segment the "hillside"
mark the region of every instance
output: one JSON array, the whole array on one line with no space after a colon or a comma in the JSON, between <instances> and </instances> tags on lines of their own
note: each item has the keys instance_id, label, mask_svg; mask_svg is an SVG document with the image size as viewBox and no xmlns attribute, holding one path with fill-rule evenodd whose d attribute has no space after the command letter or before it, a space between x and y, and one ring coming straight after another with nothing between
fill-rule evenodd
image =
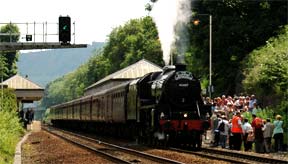
<instances>
[{"instance_id":1,"label":"hillside","mask_svg":"<svg viewBox=\"0 0 288 164\"><path fill-rule=\"evenodd\" d=\"M43 87L48 83L53 80L66 74L74 70L87 61L93 53L92 52L99 48L103 47L104 43L102 42L93 42L92 45L88 45L87 48L60 49L51 50L35 52L24 53L20 54L18 62L17 61L18 73L22 76L28 75L29 79Z\"/></svg>"}]
</instances>

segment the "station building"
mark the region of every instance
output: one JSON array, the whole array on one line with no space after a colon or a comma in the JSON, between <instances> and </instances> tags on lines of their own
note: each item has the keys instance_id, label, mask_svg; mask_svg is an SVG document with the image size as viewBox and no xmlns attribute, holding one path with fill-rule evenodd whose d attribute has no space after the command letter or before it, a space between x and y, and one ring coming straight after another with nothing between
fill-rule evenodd
<instances>
[{"instance_id":1,"label":"station building","mask_svg":"<svg viewBox=\"0 0 288 164\"><path fill-rule=\"evenodd\" d=\"M31 81L27 78L25 78L17 74L2 82L4 83L0 84L6 87L6 88L10 88L14 90L17 98L17 103L19 107L21 105L19 104L28 103L34 103L32 102L41 100L44 95L44 88L41 87L35 83Z\"/></svg>"}]
</instances>

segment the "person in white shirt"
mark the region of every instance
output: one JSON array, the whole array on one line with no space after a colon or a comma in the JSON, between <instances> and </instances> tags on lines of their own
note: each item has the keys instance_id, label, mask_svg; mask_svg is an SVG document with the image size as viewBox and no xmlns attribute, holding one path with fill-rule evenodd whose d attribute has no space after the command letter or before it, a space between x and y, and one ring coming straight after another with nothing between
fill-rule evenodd
<instances>
[{"instance_id":1,"label":"person in white shirt","mask_svg":"<svg viewBox=\"0 0 288 164\"><path fill-rule=\"evenodd\" d=\"M244 143L244 147L245 151L251 150L252 148L253 141L248 141L247 138L249 133L253 133L253 129L250 123L249 123L247 118L244 119L243 130L244 135L243 139Z\"/></svg>"},{"instance_id":2,"label":"person in white shirt","mask_svg":"<svg viewBox=\"0 0 288 164\"><path fill-rule=\"evenodd\" d=\"M220 133L220 146L223 148L227 147L226 146L227 139L229 127L229 123L226 116L224 115L222 115L221 118L222 118L220 122L219 120L218 127L218 129ZM223 126L222 124L223 122Z\"/></svg>"}]
</instances>

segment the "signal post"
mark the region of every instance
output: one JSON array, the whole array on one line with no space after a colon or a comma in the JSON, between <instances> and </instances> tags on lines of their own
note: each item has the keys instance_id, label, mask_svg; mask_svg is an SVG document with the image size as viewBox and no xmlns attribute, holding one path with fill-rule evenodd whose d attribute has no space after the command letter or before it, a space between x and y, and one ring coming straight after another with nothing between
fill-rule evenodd
<instances>
[{"instance_id":1,"label":"signal post","mask_svg":"<svg viewBox=\"0 0 288 164\"><path fill-rule=\"evenodd\" d=\"M0 42L0 51L4 51L23 50L44 49L52 49L73 48L86 48L88 44L75 44L75 22L73 23L74 29L73 35L74 37L74 43L71 44L71 18L68 16L59 16L58 23L58 33L56 34L47 34L48 23L35 23L37 22L29 23L0 23L0 25L3 24L7 24L26 25L27 27L27 32L25 36L22 38L26 38L26 42L16 42L11 40L7 42ZM7 36L11 38L16 36L20 36L20 33L0 33L0 37L3 36L7 37ZM53 36L58 35L58 42L47 42L47 36ZM42 33L35 33L36 25L40 25L44 27ZM34 29L34 33L28 33L28 25L32 25ZM44 41L40 42L36 42L36 36L42 36ZM45 28L46 26L46 30L45 32Z\"/></svg>"}]
</instances>

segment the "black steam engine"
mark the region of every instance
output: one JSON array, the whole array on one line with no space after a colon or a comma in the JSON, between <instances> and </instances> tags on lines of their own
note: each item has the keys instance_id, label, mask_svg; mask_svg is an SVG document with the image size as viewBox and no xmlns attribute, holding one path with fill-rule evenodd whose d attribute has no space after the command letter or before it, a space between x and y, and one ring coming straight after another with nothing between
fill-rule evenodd
<instances>
[{"instance_id":1,"label":"black steam engine","mask_svg":"<svg viewBox=\"0 0 288 164\"><path fill-rule=\"evenodd\" d=\"M65 103L51 107L51 120L53 125L61 127L85 129L116 136L135 138L144 143L162 143L176 145L181 144L190 145L200 148L201 146L203 132L210 126L206 116L210 113L210 107L204 105L202 100L200 82L193 76L191 72L186 71L185 65L178 65L176 66L166 66L162 72L152 72L138 79L126 82L120 85L102 91L89 96L84 97Z\"/></svg>"}]
</instances>

